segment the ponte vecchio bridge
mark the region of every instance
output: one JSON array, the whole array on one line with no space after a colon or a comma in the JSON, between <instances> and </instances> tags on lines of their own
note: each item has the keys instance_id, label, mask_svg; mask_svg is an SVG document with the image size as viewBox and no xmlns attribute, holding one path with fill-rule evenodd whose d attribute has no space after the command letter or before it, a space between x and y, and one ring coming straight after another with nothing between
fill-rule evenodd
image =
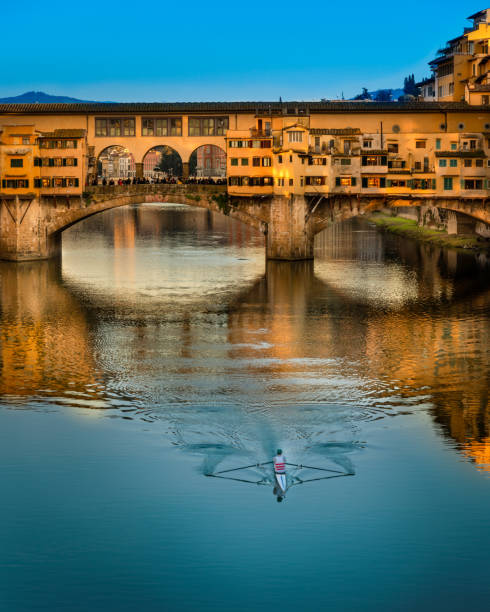
<instances>
[{"instance_id":1,"label":"ponte vecchio bridge","mask_svg":"<svg viewBox=\"0 0 490 612\"><path fill-rule=\"evenodd\" d=\"M52 257L60 252L62 230L84 218L116 206L152 201L182 202L230 215L261 230L267 237L267 258L293 260L313 258L313 236L331 223L386 207L410 209L423 221L427 216L442 219L451 233L480 231L486 233L490 224L490 109L461 103L375 103L371 102L251 103L0 105L0 257L16 261ZM202 147L219 147L226 155L227 185L188 183L189 165L193 152ZM148 152L162 146L169 147L182 160L179 184L143 183L144 159ZM115 145L131 153L136 170L131 184L101 186L97 178L102 153Z\"/></svg>"}]
</instances>

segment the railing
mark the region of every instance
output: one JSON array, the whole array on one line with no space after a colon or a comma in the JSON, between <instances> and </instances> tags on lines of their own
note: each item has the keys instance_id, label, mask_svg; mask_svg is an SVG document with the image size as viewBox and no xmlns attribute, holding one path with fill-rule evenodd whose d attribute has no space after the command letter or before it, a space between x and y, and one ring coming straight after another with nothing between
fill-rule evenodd
<instances>
[{"instance_id":1,"label":"railing","mask_svg":"<svg viewBox=\"0 0 490 612\"><path fill-rule=\"evenodd\" d=\"M253 138L270 138L272 135L271 130L259 130L255 128L251 128L250 131L252 139Z\"/></svg>"}]
</instances>

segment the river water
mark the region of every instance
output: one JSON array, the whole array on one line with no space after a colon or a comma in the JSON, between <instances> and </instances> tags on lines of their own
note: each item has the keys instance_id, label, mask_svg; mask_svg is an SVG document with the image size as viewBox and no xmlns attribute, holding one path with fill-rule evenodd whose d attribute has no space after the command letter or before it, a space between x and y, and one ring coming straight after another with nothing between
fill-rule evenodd
<instances>
[{"instance_id":1,"label":"river water","mask_svg":"<svg viewBox=\"0 0 490 612\"><path fill-rule=\"evenodd\" d=\"M0 611L271 610L456 610L488 607L490 559L490 267L485 258L445 251L381 233L363 219L333 226L317 237L315 263L265 263L263 237L243 224L207 211L178 205L153 204L117 209L89 218L64 232L62 261L0 265L1 344L0 397ZM289 491L278 504L269 465L205 476L269 460L278 446L284 449L288 462L312 468L289 467Z\"/></svg>"}]
</instances>

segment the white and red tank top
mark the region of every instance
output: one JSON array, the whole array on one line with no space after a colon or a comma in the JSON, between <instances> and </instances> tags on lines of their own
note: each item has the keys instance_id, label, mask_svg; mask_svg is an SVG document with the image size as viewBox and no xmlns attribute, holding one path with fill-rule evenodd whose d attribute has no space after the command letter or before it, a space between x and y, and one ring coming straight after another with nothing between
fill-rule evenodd
<instances>
[{"instance_id":1,"label":"white and red tank top","mask_svg":"<svg viewBox=\"0 0 490 612\"><path fill-rule=\"evenodd\" d=\"M285 455L276 455L273 459L274 465L274 469L276 473L285 473L286 469L286 460L284 456Z\"/></svg>"}]
</instances>

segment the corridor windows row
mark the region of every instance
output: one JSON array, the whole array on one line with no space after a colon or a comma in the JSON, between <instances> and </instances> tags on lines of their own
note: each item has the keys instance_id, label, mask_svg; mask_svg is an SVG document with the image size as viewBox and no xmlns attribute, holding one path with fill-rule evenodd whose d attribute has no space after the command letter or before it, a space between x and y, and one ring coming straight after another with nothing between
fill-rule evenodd
<instances>
[{"instance_id":1,"label":"corridor windows row","mask_svg":"<svg viewBox=\"0 0 490 612\"><path fill-rule=\"evenodd\" d=\"M174 118L142 118L142 136L182 136L182 118L178 117Z\"/></svg>"},{"instance_id":2,"label":"corridor windows row","mask_svg":"<svg viewBox=\"0 0 490 612\"><path fill-rule=\"evenodd\" d=\"M229 186L256 186L254 187L273 186L273 177L256 177L234 176L230 176L228 179Z\"/></svg>"},{"instance_id":3,"label":"corridor windows row","mask_svg":"<svg viewBox=\"0 0 490 612\"><path fill-rule=\"evenodd\" d=\"M43 167L55 167L78 166L78 158L43 158L35 157L34 160L34 166Z\"/></svg>"},{"instance_id":4,"label":"corridor windows row","mask_svg":"<svg viewBox=\"0 0 490 612\"><path fill-rule=\"evenodd\" d=\"M135 136L135 118L95 118L95 135L99 137Z\"/></svg>"},{"instance_id":5,"label":"corridor windows row","mask_svg":"<svg viewBox=\"0 0 490 612\"><path fill-rule=\"evenodd\" d=\"M79 179L70 177L66 178L58 177L52 177L50 178L46 177L44 178L38 178L34 179L34 187L39 188L52 188L75 187L79 187Z\"/></svg>"},{"instance_id":6,"label":"corridor windows row","mask_svg":"<svg viewBox=\"0 0 490 612\"><path fill-rule=\"evenodd\" d=\"M228 127L229 120L228 117L189 117L188 136L224 136Z\"/></svg>"}]
</instances>

